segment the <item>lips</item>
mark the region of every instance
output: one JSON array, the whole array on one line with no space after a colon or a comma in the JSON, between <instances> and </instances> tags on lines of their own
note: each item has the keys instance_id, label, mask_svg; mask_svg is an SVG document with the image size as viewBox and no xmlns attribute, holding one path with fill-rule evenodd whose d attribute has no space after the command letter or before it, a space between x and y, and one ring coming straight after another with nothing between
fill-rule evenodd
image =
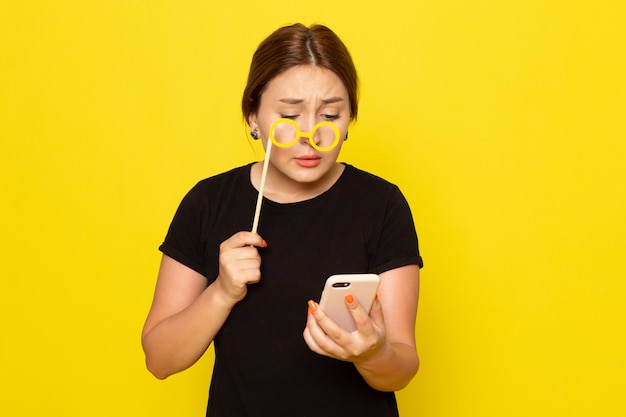
<instances>
[{"instance_id":1,"label":"lips","mask_svg":"<svg viewBox=\"0 0 626 417\"><path fill-rule=\"evenodd\" d=\"M317 156L313 155L309 156L303 156L295 158L296 163L300 166L302 167L311 168L318 166L321 162L321 158Z\"/></svg>"}]
</instances>

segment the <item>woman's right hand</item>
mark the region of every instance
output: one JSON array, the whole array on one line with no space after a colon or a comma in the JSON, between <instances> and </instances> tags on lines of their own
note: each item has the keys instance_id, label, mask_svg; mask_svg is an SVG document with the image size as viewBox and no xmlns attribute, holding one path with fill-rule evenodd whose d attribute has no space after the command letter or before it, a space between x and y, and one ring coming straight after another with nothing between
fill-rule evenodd
<instances>
[{"instance_id":1,"label":"woman's right hand","mask_svg":"<svg viewBox=\"0 0 626 417\"><path fill-rule=\"evenodd\" d=\"M256 233L242 231L235 234L220 244L219 267L219 274L216 280L222 294L228 302L235 304L243 299L247 292L247 285L259 282L261 277L260 269L261 263L261 259L257 247L267 247L267 243Z\"/></svg>"},{"instance_id":2,"label":"woman's right hand","mask_svg":"<svg viewBox=\"0 0 626 417\"><path fill-rule=\"evenodd\" d=\"M158 378L162 379L189 367L199 359L209 346L227 319L233 306L246 296L247 284L259 282L261 259L257 248L266 246L265 242L258 234L249 232L238 232L220 245L219 266L219 274L215 281L209 285L205 276L168 256L163 255L152 305L142 332L142 343L146 356L146 366Z\"/></svg>"}]
</instances>

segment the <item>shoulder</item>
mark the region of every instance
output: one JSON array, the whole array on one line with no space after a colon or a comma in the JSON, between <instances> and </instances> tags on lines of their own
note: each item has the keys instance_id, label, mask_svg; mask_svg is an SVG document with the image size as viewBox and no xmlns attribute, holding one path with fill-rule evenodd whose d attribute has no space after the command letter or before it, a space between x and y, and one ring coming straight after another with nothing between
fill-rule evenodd
<instances>
[{"instance_id":1,"label":"shoulder","mask_svg":"<svg viewBox=\"0 0 626 417\"><path fill-rule=\"evenodd\" d=\"M228 201L232 195L243 194L248 195L247 187L251 187L249 180L249 175L250 165L246 165L200 180L190 189L185 194L180 204L178 212L193 212L200 213L215 207L221 202Z\"/></svg>"},{"instance_id":2,"label":"shoulder","mask_svg":"<svg viewBox=\"0 0 626 417\"><path fill-rule=\"evenodd\" d=\"M365 171L354 166L344 163L345 169L342 181L347 192L369 196L375 195L379 197L387 196L400 193L399 189L396 185L381 177L372 173Z\"/></svg>"},{"instance_id":3,"label":"shoulder","mask_svg":"<svg viewBox=\"0 0 626 417\"><path fill-rule=\"evenodd\" d=\"M232 190L230 189L245 187L249 182L250 165L241 166L212 176L198 181L188 192L185 198L187 199L191 198L198 199L209 196L214 196L224 190Z\"/></svg>"},{"instance_id":4,"label":"shoulder","mask_svg":"<svg viewBox=\"0 0 626 417\"><path fill-rule=\"evenodd\" d=\"M379 176L346 164L345 174L345 179L339 191L343 198L360 207L360 210L366 209L376 212L381 215L390 216L396 216L400 213L406 213L410 215L410 208L407 199L397 185Z\"/></svg>"},{"instance_id":5,"label":"shoulder","mask_svg":"<svg viewBox=\"0 0 626 417\"><path fill-rule=\"evenodd\" d=\"M238 167L212 176L201 180L192 189L204 189L224 186L225 185L232 185L238 182L249 178L251 164Z\"/></svg>"},{"instance_id":6,"label":"shoulder","mask_svg":"<svg viewBox=\"0 0 626 417\"><path fill-rule=\"evenodd\" d=\"M373 185L384 187L395 187L395 185L383 178L377 175L364 170L358 168L350 164L344 163L345 167L345 173L349 179L366 183Z\"/></svg>"}]
</instances>

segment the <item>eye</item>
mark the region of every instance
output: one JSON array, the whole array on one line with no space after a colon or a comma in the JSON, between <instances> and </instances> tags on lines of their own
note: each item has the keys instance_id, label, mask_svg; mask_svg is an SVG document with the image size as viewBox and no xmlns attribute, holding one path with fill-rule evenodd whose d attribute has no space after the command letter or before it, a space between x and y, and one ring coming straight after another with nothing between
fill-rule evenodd
<instances>
[{"instance_id":1,"label":"eye","mask_svg":"<svg viewBox=\"0 0 626 417\"><path fill-rule=\"evenodd\" d=\"M280 118L291 119L289 120L294 120L299 116L297 115L290 115L282 114L281 113Z\"/></svg>"},{"instance_id":2,"label":"eye","mask_svg":"<svg viewBox=\"0 0 626 417\"><path fill-rule=\"evenodd\" d=\"M336 120L341 116L338 114L324 114L323 117L326 121L332 121Z\"/></svg>"}]
</instances>

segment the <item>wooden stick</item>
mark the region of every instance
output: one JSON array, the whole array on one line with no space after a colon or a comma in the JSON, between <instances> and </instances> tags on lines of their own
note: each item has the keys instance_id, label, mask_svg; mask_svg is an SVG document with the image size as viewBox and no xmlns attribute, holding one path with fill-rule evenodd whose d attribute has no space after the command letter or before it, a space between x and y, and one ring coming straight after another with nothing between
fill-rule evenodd
<instances>
[{"instance_id":1,"label":"wooden stick","mask_svg":"<svg viewBox=\"0 0 626 417\"><path fill-rule=\"evenodd\" d=\"M265 157L262 171L262 175L257 199L254 218L253 223L252 232L255 233L257 232L264 190L268 167L269 165L269 160L272 147L272 141L268 139L267 143Z\"/></svg>"}]
</instances>

